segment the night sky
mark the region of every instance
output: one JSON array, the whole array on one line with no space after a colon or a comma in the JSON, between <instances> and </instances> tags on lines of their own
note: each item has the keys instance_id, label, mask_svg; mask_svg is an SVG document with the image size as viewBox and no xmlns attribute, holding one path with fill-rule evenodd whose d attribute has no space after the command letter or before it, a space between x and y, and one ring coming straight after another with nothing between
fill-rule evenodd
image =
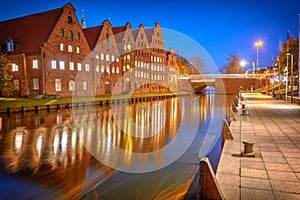
<instances>
[{"instance_id":1,"label":"night sky","mask_svg":"<svg viewBox=\"0 0 300 200\"><path fill-rule=\"evenodd\" d=\"M144 24L145 27L153 27L155 22L159 22L162 28L166 28L180 33L200 44L208 53L219 68L225 64L229 54L234 52L248 61L249 65L256 60L256 49L254 45L255 40L259 39L263 40L264 45L259 50L259 64L261 68L267 65L272 65L272 60L275 60L278 52L278 46L280 38L285 44L288 29L296 38L298 35L298 15L300 12L300 0L294 0L205 0L185 0L161 1L157 0L145 1L124 1L75 0L71 1L57 0L48 0L44 1L30 0L5 0L1 2L0 21L18 17L61 7L70 1L77 10L78 19L80 20L82 8L84 10L87 27L99 25L106 19L110 19L113 26L121 26L130 21L133 29L138 28L139 24ZM170 41L165 37L167 48L174 47L177 51L180 47L180 45Z\"/></svg>"}]
</instances>

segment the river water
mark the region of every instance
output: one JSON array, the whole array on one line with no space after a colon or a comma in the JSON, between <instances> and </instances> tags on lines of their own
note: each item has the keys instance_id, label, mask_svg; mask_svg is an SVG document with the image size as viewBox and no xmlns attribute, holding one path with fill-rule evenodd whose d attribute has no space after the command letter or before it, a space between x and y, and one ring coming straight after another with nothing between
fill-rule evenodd
<instances>
[{"instance_id":1,"label":"river water","mask_svg":"<svg viewBox=\"0 0 300 200\"><path fill-rule=\"evenodd\" d=\"M184 199L188 191L199 168L198 163L200 157L209 155L213 166L216 167L220 153L220 137L222 121L231 102L227 101L223 95L210 95L194 97L179 97L168 99L130 104L116 104L105 107L96 106L65 110L57 112L46 112L5 115L0 116L0 199L159 199Z\"/></svg>"}]
</instances>

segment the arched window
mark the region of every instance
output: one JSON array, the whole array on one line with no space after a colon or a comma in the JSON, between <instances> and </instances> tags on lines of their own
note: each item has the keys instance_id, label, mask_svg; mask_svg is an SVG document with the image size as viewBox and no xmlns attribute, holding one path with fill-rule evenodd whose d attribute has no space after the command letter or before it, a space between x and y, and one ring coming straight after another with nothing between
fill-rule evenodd
<instances>
[{"instance_id":1,"label":"arched window","mask_svg":"<svg viewBox=\"0 0 300 200\"><path fill-rule=\"evenodd\" d=\"M72 24L73 22L73 20L71 16L68 16L68 24Z\"/></svg>"},{"instance_id":2,"label":"arched window","mask_svg":"<svg viewBox=\"0 0 300 200\"><path fill-rule=\"evenodd\" d=\"M60 30L60 36L62 36L63 38L64 34L64 29L62 27Z\"/></svg>"},{"instance_id":3,"label":"arched window","mask_svg":"<svg viewBox=\"0 0 300 200\"><path fill-rule=\"evenodd\" d=\"M14 63L12 63L12 70L13 72L18 71L18 65L17 65Z\"/></svg>"},{"instance_id":4,"label":"arched window","mask_svg":"<svg viewBox=\"0 0 300 200\"><path fill-rule=\"evenodd\" d=\"M11 39L10 37L7 41L7 52L13 52L14 50L14 45L12 37Z\"/></svg>"},{"instance_id":5,"label":"arched window","mask_svg":"<svg viewBox=\"0 0 300 200\"><path fill-rule=\"evenodd\" d=\"M68 31L68 37L71 39L73 39L73 35L72 31Z\"/></svg>"},{"instance_id":6,"label":"arched window","mask_svg":"<svg viewBox=\"0 0 300 200\"><path fill-rule=\"evenodd\" d=\"M80 40L80 34L81 33L77 32L77 38L76 36L77 40Z\"/></svg>"},{"instance_id":7,"label":"arched window","mask_svg":"<svg viewBox=\"0 0 300 200\"><path fill-rule=\"evenodd\" d=\"M75 90L75 81L74 80L70 80L69 83L69 91L70 91L74 92Z\"/></svg>"},{"instance_id":8,"label":"arched window","mask_svg":"<svg viewBox=\"0 0 300 200\"><path fill-rule=\"evenodd\" d=\"M78 45L76 48L76 53L79 54L80 52L80 47Z\"/></svg>"}]
</instances>

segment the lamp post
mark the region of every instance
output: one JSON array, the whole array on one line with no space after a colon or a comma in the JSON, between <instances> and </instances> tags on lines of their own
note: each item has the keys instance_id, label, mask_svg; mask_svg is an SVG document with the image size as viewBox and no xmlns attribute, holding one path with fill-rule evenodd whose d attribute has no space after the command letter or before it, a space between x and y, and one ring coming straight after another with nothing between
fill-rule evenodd
<instances>
[{"instance_id":1,"label":"lamp post","mask_svg":"<svg viewBox=\"0 0 300 200\"><path fill-rule=\"evenodd\" d=\"M260 48L263 44L263 42L259 40L260 41L256 41L254 44L256 47L256 68L260 67L258 65L258 52L259 46ZM255 73L255 69L254 67L253 73Z\"/></svg>"},{"instance_id":2,"label":"lamp post","mask_svg":"<svg viewBox=\"0 0 300 200\"><path fill-rule=\"evenodd\" d=\"M243 70L246 65L247 64L245 60L241 60L240 63L241 69L241 73L243 73Z\"/></svg>"}]
</instances>

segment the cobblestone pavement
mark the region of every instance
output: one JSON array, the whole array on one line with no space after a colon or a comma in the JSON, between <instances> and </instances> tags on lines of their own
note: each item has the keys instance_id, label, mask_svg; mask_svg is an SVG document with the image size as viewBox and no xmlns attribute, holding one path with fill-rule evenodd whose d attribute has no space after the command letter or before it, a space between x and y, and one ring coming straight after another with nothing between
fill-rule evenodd
<instances>
[{"instance_id":1,"label":"cobblestone pavement","mask_svg":"<svg viewBox=\"0 0 300 200\"><path fill-rule=\"evenodd\" d=\"M225 199L282 199L286 200L291 199L300 199L300 106L286 102L282 100L276 100L268 96L256 93L242 93L247 114L243 115L240 106L236 115L237 120L231 122L230 128L234 139L230 141L226 141L224 146L219 165L217 170L216 177ZM240 155L245 149L243 141L252 141L255 143L253 147L253 157L244 157Z\"/></svg>"}]
</instances>

